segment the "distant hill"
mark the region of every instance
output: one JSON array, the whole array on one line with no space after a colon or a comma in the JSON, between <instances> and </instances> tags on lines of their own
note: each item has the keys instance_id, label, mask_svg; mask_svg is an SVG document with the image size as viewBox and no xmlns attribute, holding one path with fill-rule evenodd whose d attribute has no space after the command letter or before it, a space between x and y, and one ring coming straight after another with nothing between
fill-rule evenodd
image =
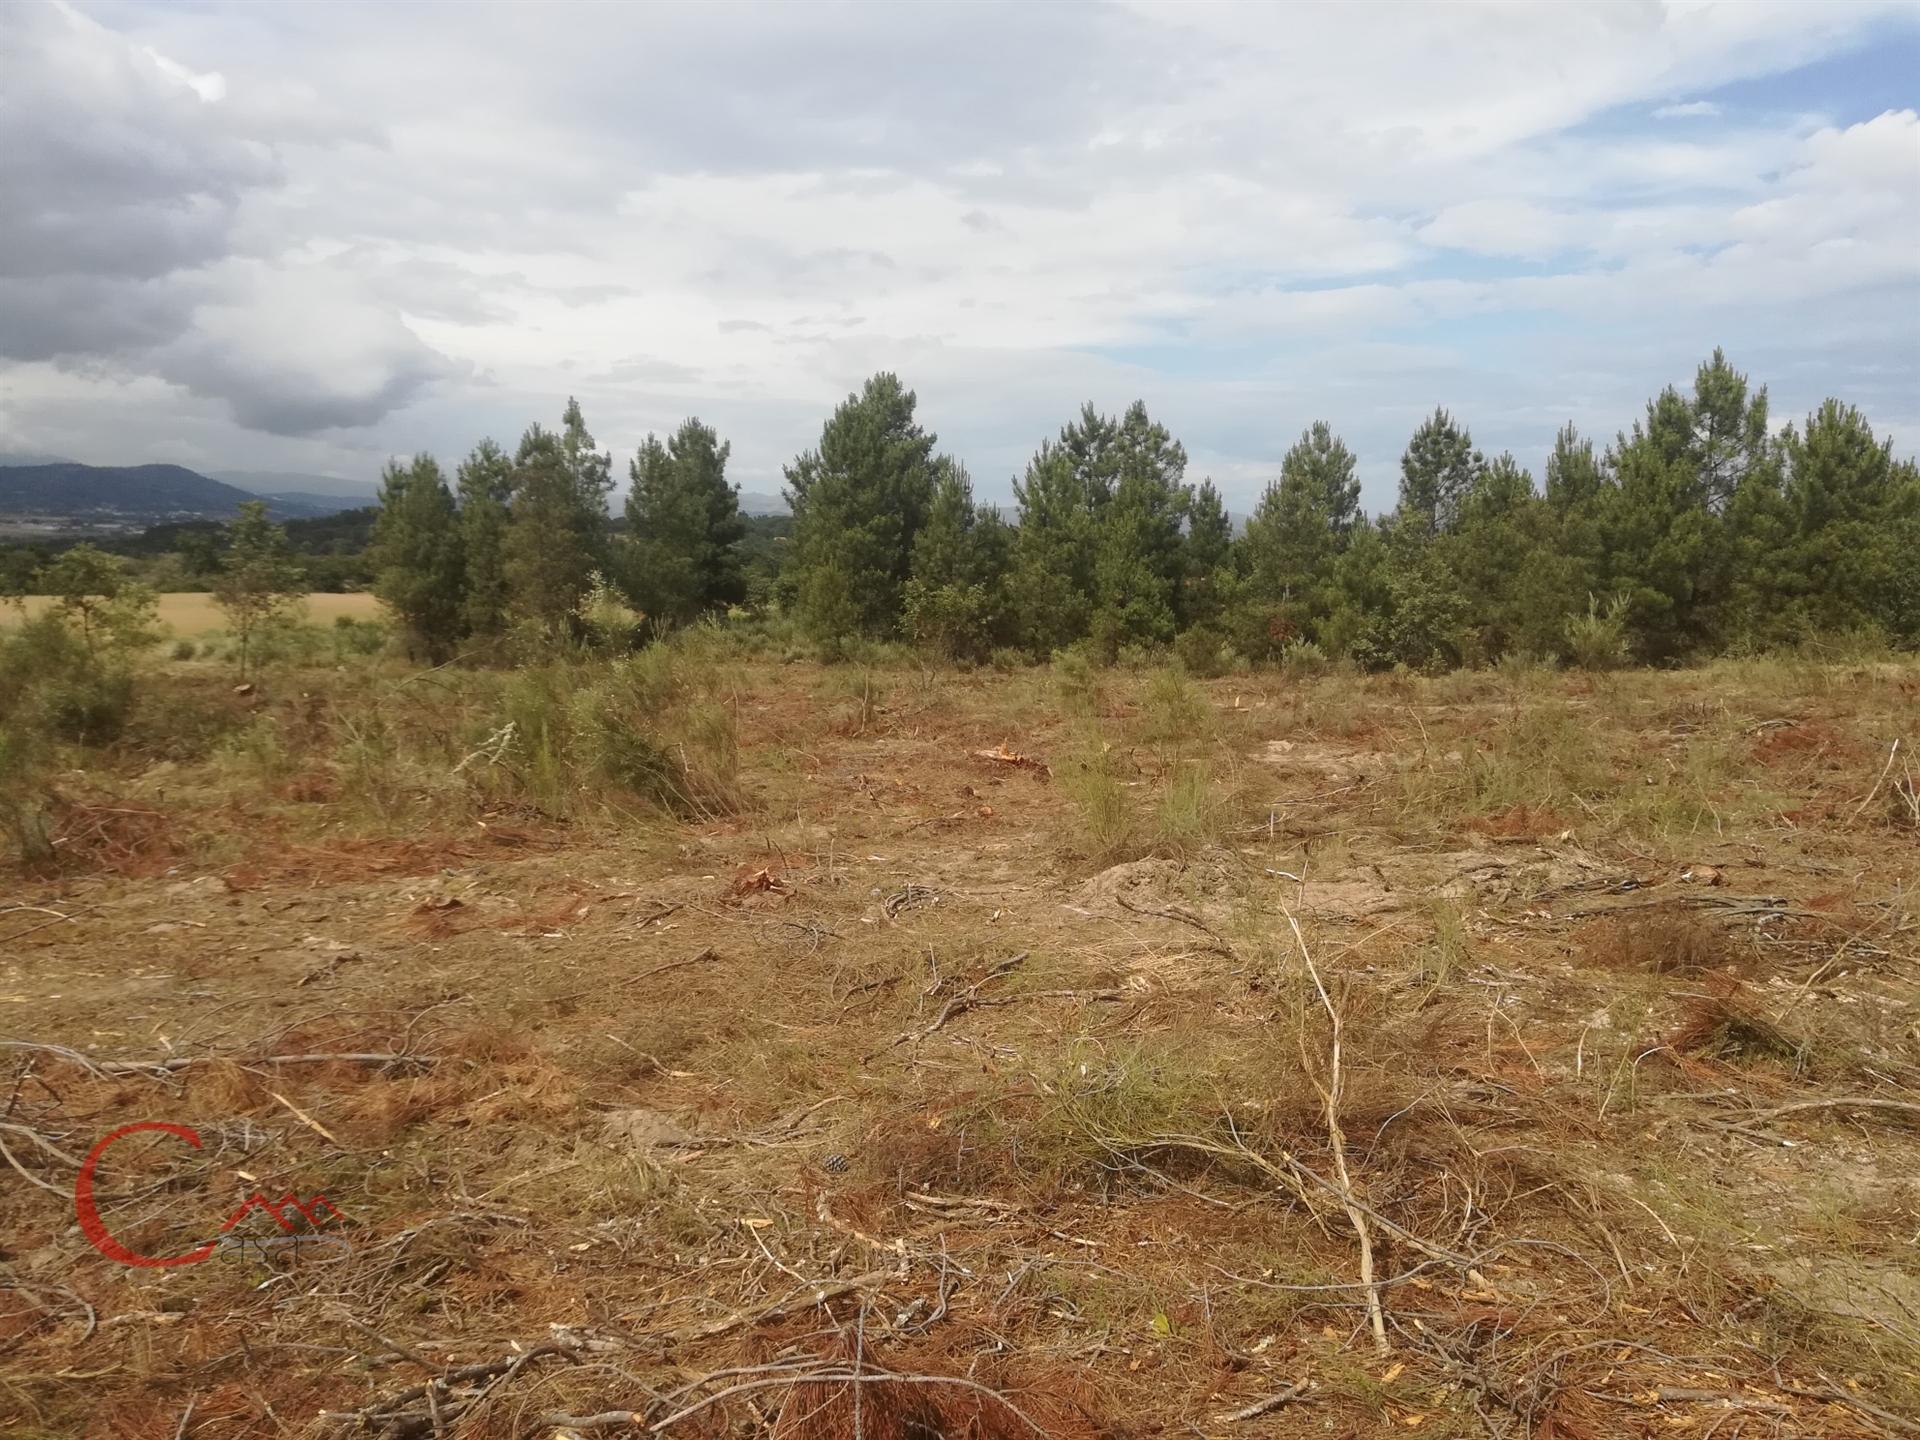
<instances>
[{"instance_id":1,"label":"distant hill","mask_svg":"<svg viewBox=\"0 0 1920 1440\"><path fill-rule=\"evenodd\" d=\"M220 470L207 472L212 478L262 496L285 496L301 499L347 499L355 506L376 502L380 493L378 482L315 473L266 471Z\"/></svg>"},{"instance_id":2,"label":"distant hill","mask_svg":"<svg viewBox=\"0 0 1920 1440\"><path fill-rule=\"evenodd\" d=\"M341 495L295 491L291 492L256 492L256 498L268 499L271 510L277 506L289 514L328 515L364 508L377 502L377 496Z\"/></svg>"},{"instance_id":3,"label":"distant hill","mask_svg":"<svg viewBox=\"0 0 1920 1440\"><path fill-rule=\"evenodd\" d=\"M229 520L240 503L262 497L179 466L163 464L117 467L99 467L70 463L0 467L0 514L49 516L65 518L166 519L196 516ZM269 500L269 511L278 518L304 517L326 512L296 498Z\"/></svg>"},{"instance_id":4,"label":"distant hill","mask_svg":"<svg viewBox=\"0 0 1920 1440\"><path fill-rule=\"evenodd\" d=\"M0 451L0 468L74 463L65 457L43 452L19 451Z\"/></svg>"},{"instance_id":5,"label":"distant hill","mask_svg":"<svg viewBox=\"0 0 1920 1440\"><path fill-rule=\"evenodd\" d=\"M761 492L742 491L739 495L739 505L742 512L748 515L787 515L790 508L783 496Z\"/></svg>"}]
</instances>

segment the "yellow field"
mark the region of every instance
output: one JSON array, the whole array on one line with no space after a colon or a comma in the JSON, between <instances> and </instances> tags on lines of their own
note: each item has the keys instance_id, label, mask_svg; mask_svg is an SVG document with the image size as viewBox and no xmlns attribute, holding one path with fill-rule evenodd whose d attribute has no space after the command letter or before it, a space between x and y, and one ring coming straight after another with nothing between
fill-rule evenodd
<instances>
[{"instance_id":1,"label":"yellow field","mask_svg":"<svg viewBox=\"0 0 1920 1440\"><path fill-rule=\"evenodd\" d=\"M208 592L171 592L160 595L158 618L174 636L194 637L225 629L224 617ZM326 625L343 615L358 619L376 619L381 611L380 602L370 594L313 593L306 597L304 617L308 622ZM25 610L28 615L39 614L53 603L53 597L25 596ZM0 626L12 623L21 611L12 605L0 605Z\"/></svg>"}]
</instances>

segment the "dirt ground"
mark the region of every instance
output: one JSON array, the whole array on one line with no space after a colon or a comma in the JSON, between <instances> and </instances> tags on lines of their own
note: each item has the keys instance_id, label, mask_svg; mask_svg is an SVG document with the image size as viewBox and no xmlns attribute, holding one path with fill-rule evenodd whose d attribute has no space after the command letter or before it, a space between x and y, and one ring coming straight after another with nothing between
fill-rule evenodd
<instances>
[{"instance_id":1,"label":"dirt ground","mask_svg":"<svg viewBox=\"0 0 1920 1440\"><path fill-rule=\"evenodd\" d=\"M0 881L0 1176L0 1427L22 1436L621 1435L830 1437L1867 1436L1920 1430L1920 813L1913 794L1920 666L1752 664L1691 672L1231 680L884 672L858 686L816 666L750 663L736 688L741 804L727 815L615 823L499 814L427 829L338 807L324 767L271 793L218 792L173 761L111 778L130 808L166 817L167 839L103 848L94 868ZM190 1256L253 1194L328 1203L245 1216L204 1259L152 1268L103 1255ZM124 1135L98 1161L94 1238L80 1225L74 1188L96 1142L135 1121L191 1128ZM284 675L249 703L313 707L325 677Z\"/></svg>"}]
</instances>

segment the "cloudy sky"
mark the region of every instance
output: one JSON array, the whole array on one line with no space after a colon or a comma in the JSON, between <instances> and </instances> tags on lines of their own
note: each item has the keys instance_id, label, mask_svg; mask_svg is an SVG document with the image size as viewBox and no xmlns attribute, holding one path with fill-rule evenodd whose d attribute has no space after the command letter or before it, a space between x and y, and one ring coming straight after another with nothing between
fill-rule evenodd
<instances>
[{"instance_id":1,"label":"cloudy sky","mask_svg":"<svg viewBox=\"0 0 1920 1440\"><path fill-rule=\"evenodd\" d=\"M600 441L620 453L691 412L733 439L735 480L768 491L835 402L872 370L891 367L919 392L922 417L990 499L1084 399L1113 410L1140 396L1244 509L1305 424L1326 417L1360 453L1371 506L1390 505L1398 452L1422 412L1447 404L1488 451L1509 448L1534 469L1566 419L1607 437L1718 344L1772 390L1778 419L1839 393L1912 454L1920 431L1920 4L1821 3L1248 6L1195 3L490 6L0 2L0 450L372 477L387 455L426 449L452 460L484 434L509 442L577 394Z\"/></svg>"}]
</instances>

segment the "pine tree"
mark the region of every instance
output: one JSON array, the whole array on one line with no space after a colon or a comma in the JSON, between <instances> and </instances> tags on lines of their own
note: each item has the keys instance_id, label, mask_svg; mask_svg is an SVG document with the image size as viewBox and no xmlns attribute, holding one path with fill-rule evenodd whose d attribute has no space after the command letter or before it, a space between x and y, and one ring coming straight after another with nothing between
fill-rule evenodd
<instances>
[{"instance_id":1,"label":"pine tree","mask_svg":"<svg viewBox=\"0 0 1920 1440\"><path fill-rule=\"evenodd\" d=\"M1186 581L1181 598L1181 617L1183 625L1213 625L1221 616L1229 573L1233 538L1232 523L1220 493L1210 477L1192 492L1181 569Z\"/></svg>"},{"instance_id":2,"label":"pine tree","mask_svg":"<svg viewBox=\"0 0 1920 1440\"><path fill-rule=\"evenodd\" d=\"M565 465L577 498L578 512L585 527L585 537L594 570L604 573L609 564L608 525L608 500L614 487L611 453L594 450L594 438L587 429L577 400L570 397L563 416L560 444L565 456Z\"/></svg>"},{"instance_id":3,"label":"pine tree","mask_svg":"<svg viewBox=\"0 0 1920 1440\"><path fill-rule=\"evenodd\" d=\"M1245 578L1236 629L1242 646L1250 655L1271 654L1291 638L1317 638L1318 625L1333 610L1333 569L1359 517L1359 486L1354 455L1326 422L1315 422L1285 454L1278 479L1267 487L1248 524L1241 546Z\"/></svg>"},{"instance_id":4,"label":"pine tree","mask_svg":"<svg viewBox=\"0 0 1920 1440\"><path fill-rule=\"evenodd\" d=\"M1484 457L1473 448L1470 433L1458 425L1444 408L1439 408L1415 431L1402 458L1400 495L1395 528L1406 539L1420 541L1454 529L1467 496L1485 465Z\"/></svg>"},{"instance_id":5,"label":"pine tree","mask_svg":"<svg viewBox=\"0 0 1920 1440\"><path fill-rule=\"evenodd\" d=\"M1462 505L1454 533L1438 542L1464 607L1466 645L1472 658L1486 662L1520 650L1540 657L1554 653L1564 633L1565 577L1552 512L1534 487L1532 476L1505 452L1484 467Z\"/></svg>"},{"instance_id":6,"label":"pine tree","mask_svg":"<svg viewBox=\"0 0 1920 1440\"><path fill-rule=\"evenodd\" d=\"M478 444L458 469L459 519L466 580L463 614L465 631L475 636L497 636L506 630L509 598L505 548L515 463L489 438Z\"/></svg>"},{"instance_id":7,"label":"pine tree","mask_svg":"<svg viewBox=\"0 0 1920 1440\"><path fill-rule=\"evenodd\" d=\"M236 519L229 523L220 571L213 581L212 592L239 644L240 673L246 674L254 642L262 628L293 613L306 590L305 580L294 558L284 529L268 520L266 501L241 502Z\"/></svg>"},{"instance_id":8,"label":"pine tree","mask_svg":"<svg viewBox=\"0 0 1920 1440\"><path fill-rule=\"evenodd\" d=\"M1357 517L1333 566L1330 613L1320 625L1316 641L1327 654L1345 656L1367 667L1390 662L1393 595L1388 544L1380 526L1364 514Z\"/></svg>"},{"instance_id":9,"label":"pine tree","mask_svg":"<svg viewBox=\"0 0 1920 1440\"><path fill-rule=\"evenodd\" d=\"M1088 634L1092 614L1098 527L1105 503L1066 445L1047 441L1029 462L1024 477L1013 482L1019 521L1014 531L1012 573L1009 582L1012 608L1017 618L1020 642L1039 657L1074 644Z\"/></svg>"},{"instance_id":10,"label":"pine tree","mask_svg":"<svg viewBox=\"0 0 1920 1440\"><path fill-rule=\"evenodd\" d=\"M1783 501L1793 531L1792 562L1785 587L1794 619L1806 633L1834 632L1874 626L1909 644L1920 632L1920 489L1912 462L1894 462L1891 441L1877 440L1862 413L1831 398L1809 416L1803 429L1786 435L1788 468Z\"/></svg>"},{"instance_id":11,"label":"pine tree","mask_svg":"<svg viewBox=\"0 0 1920 1440\"><path fill-rule=\"evenodd\" d=\"M410 653L438 664L448 658L464 632L465 571L460 524L449 488L435 459L422 453L407 468L391 462L385 470L370 556L374 574L374 591L398 619Z\"/></svg>"},{"instance_id":12,"label":"pine tree","mask_svg":"<svg viewBox=\"0 0 1920 1440\"><path fill-rule=\"evenodd\" d=\"M795 519L792 565L800 619L818 640L833 646L854 635L883 636L898 629L914 543L932 499L934 437L914 422L915 396L891 373L871 377L858 395L850 395L824 426L818 448L800 455L786 470L787 494Z\"/></svg>"},{"instance_id":13,"label":"pine tree","mask_svg":"<svg viewBox=\"0 0 1920 1440\"><path fill-rule=\"evenodd\" d=\"M1768 398L1765 386L1750 392L1747 376L1734 370L1719 347L1696 371L1692 409L1691 453L1700 478L1703 502L1715 514L1726 510L1746 477L1757 469L1774 467L1778 459L1768 429Z\"/></svg>"},{"instance_id":14,"label":"pine tree","mask_svg":"<svg viewBox=\"0 0 1920 1440\"><path fill-rule=\"evenodd\" d=\"M504 550L511 613L551 641L571 634L577 609L596 572L598 538L604 526L604 515L590 513L561 438L535 424L523 435L514 462L511 506Z\"/></svg>"},{"instance_id":15,"label":"pine tree","mask_svg":"<svg viewBox=\"0 0 1920 1440\"><path fill-rule=\"evenodd\" d=\"M1110 423L1089 455L1091 475L1113 474L1111 499L1101 507L1094 567L1095 603L1092 631L1096 645L1110 656L1122 645L1165 643L1174 637L1183 580L1182 531L1192 492L1183 482L1186 452L1163 426L1151 420L1143 402L1136 400L1116 426Z\"/></svg>"},{"instance_id":16,"label":"pine tree","mask_svg":"<svg viewBox=\"0 0 1920 1440\"><path fill-rule=\"evenodd\" d=\"M745 584L738 547L747 530L739 509L737 488L726 480L725 471L731 448L709 426L689 417L664 444L650 433L628 468L632 484L625 507L629 526L623 569L628 592L641 611L657 622L676 626L745 599Z\"/></svg>"},{"instance_id":17,"label":"pine tree","mask_svg":"<svg viewBox=\"0 0 1920 1440\"><path fill-rule=\"evenodd\" d=\"M975 503L970 476L963 466L943 456L936 463L935 485L927 519L916 537L910 578L905 589L905 623L911 637L947 659L984 659L1006 634L1006 571L1010 555L1010 540L996 510Z\"/></svg>"}]
</instances>

